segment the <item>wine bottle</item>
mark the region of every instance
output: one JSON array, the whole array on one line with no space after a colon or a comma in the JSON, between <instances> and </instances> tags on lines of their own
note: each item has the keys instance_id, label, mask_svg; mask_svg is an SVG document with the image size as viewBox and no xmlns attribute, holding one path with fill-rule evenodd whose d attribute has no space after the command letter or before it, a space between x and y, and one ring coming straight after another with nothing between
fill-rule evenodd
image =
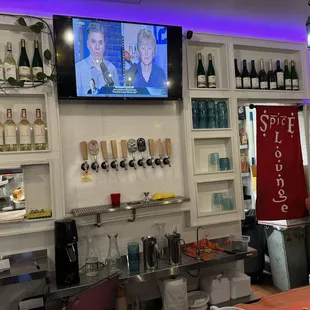
<instances>
[{"instance_id":1,"label":"wine bottle","mask_svg":"<svg viewBox=\"0 0 310 310\"><path fill-rule=\"evenodd\" d=\"M216 88L216 77L214 68L212 60L212 54L208 54L208 67L207 71L208 83L208 87L211 88Z\"/></svg>"},{"instance_id":2,"label":"wine bottle","mask_svg":"<svg viewBox=\"0 0 310 310\"><path fill-rule=\"evenodd\" d=\"M198 53L198 58L197 75L197 87L200 88L206 88L207 86L206 77L204 67L202 61L202 57L201 53Z\"/></svg>"},{"instance_id":3,"label":"wine bottle","mask_svg":"<svg viewBox=\"0 0 310 310\"><path fill-rule=\"evenodd\" d=\"M269 61L268 81L270 91L271 90L276 90L277 88L276 75L273 69L273 66L271 58Z\"/></svg>"},{"instance_id":4,"label":"wine bottle","mask_svg":"<svg viewBox=\"0 0 310 310\"><path fill-rule=\"evenodd\" d=\"M45 124L43 121L41 117L41 111L40 109L36 109L36 119L33 125L34 139L34 149L37 150L43 150L47 149L46 136L46 132L45 134L46 128Z\"/></svg>"},{"instance_id":5,"label":"wine bottle","mask_svg":"<svg viewBox=\"0 0 310 310\"><path fill-rule=\"evenodd\" d=\"M292 89L298 91L299 89L299 81L295 66L295 62L293 59L291 62L291 75L292 85Z\"/></svg>"},{"instance_id":6,"label":"wine bottle","mask_svg":"<svg viewBox=\"0 0 310 310\"><path fill-rule=\"evenodd\" d=\"M255 61L253 60L251 60L251 70L250 74L251 80L252 89L259 89L259 78L255 68Z\"/></svg>"},{"instance_id":7,"label":"wine bottle","mask_svg":"<svg viewBox=\"0 0 310 310\"><path fill-rule=\"evenodd\" d=\"M284 73L280 66L281 66L280 61L281 60L277 60L276 63L277 69L276 67L275 74L276 72L277 89L282 90L284 90Z\"/></svg>"},{"instance_id":8,"label":"wine bottle","mask_svg":"<svg viewBox=\"0 0 310 310\"><path fill-rule=\"evenodd\" d=\"M4 150L4 128L2 122L0 122L0 152L3 152Z\"/></svg>"},{"instance_id":9,"label":"wine bottle","mask_svg":"<svg viewBox=\"0 0 310 310\"><path fill-rule=\"evenodd\" d=\"M34 41L34 45L35 51L34 49L34 54L32 62L32 72L33 80L38 82L37 73L42 72L43 72L43 64L42 59L40 55L39 48L39 44L38 40L36 40Z\"/></svg>"},{"instance_id":10,"label":"wine bottle","mask_svg":"<svg viewBox=\"0 0 310 310\"><path fill-rule=\"evenodd\" d=\"M31 74L30 63L27 55L25 43L25 39L21 39L21 52L19 60L19 80L24 81L31 81Z\"/></svg>"},{"instance_id":11,"label":"wine bottle","mask_svg":"<svg viewBox=\"0 0 310 310\"><path fill-rule=\"evenodd\" d=\"M268 88L268 79L267 74L264 68L264 60L262 59L260 59L260 70L259 75L260 89L265 90L269 89Z\"/></svg>"},{"instance_id":12,"label":"wine bottle","mask_svg":"<svg viewBox=\"0 0 310 310\"><path fill-rule=\"evenodd\" d=\"M250 89L251 87L251 80L249 72L248 72L246 60L243 60L243 65L242 78L243 88L246 89Z\"/></svg>"},{"instance_id":13,"label":"wine bottle","mask_svg":"<svg viewBox=\"0 0 310 310\"><path fill-rule=\"evenodd\" d=\"M288 65L288 61L287 58L284 62L284 74L285 86L285 90L292 90L292 83L291 76Z\"/></svg>"},{"instance_id":14,"label":"wine bottle","mask_svg":"<svg viewBox=\"0 0 310 310\"><path fill-rule=\"evenodd\" d=\"M29 122L27 119L27 114L26 109L22 109L21 112L21 120L19 124L19 139L20 149L22 151L28 151L32 149L31 140L31 127Z\"/></svg>"},{"instance_id":15,"label":"wine bottle","mask_svg":"<svg viewBox=\"0 0 310 310\"><path fill-rule=\"evenodd\" d=\"M3 69L4 71L3 65L3 63L0 57L0 81L3 81L4 79L4 72Z\"/></svg>"},{"instance_id":16,"label":"wine bottle","mask_svg":"<svg viewBox=\"0 0 310 310\"><path fill-rule=\"evenodd\" d=\"M234 59L235 67L235 76L236 88L238 89L242 89L242 78L240 73L238 67L237 59Z\"/></svg>"},{"instance_id":17,"label":"wine bottle","mask_svg":"<svg viewBox=\"0 0 310 310\"><path fill-rule=\"evenodd\" d=\"M5 150L8 151L17 151L17 136L16 131L17 133L17 127L15 122L13 121L12 116L12 111L11 109L7 109L7 119L4 125Z\"/></svg>"},{"instance_id":18,"label":"wine bottle","mask_svg":"<svg viewBox=\"0 0 310 310\"><path fill-rule=\"evenodd\" d=\"M4 68L5 80L7 80L11 77L15 79L17 79L17 69L16 62L13 56L12 51L12 44L11 42L7 42L7 53L4 62Z\"/></svg>"}]
</instances>

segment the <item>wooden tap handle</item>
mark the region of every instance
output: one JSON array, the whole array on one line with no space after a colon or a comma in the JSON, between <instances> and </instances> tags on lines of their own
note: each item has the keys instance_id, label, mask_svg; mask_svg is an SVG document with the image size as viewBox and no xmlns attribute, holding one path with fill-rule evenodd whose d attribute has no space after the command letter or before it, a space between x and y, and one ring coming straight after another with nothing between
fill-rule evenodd
<instances>
[{"instance_id":1,"label":"wooden tap handle","mask_svg":"<svg viewBox=\"0 0 310 310\"><path fill-rule=\"evenodd\" d=\"M115 140L111 140L112 155L115 160L116 158L117 160L118 156L117 141Z\"/></svg>"},{"instance_id":2,"label":"wooden tap handle","mask_svg":"<svg viewBox=\"0 0 310 310\"><path fill-rule=\"evenodd\" d=\"M129 157L128 156L127 145L127 141L125 140L121 140L121 141L122 157L125 158Z\"/></svg>"},{"instance_id":3,"label":"wooden tap handle","mask_svg":"<svg viewBox=\"0 0 310 310\"><path fill-rule=\"evenodd\" d=\"M86 141L82 141L81 143L80 141L80 148L83 160L86 161L88 160L88 156L87 143Z\"/></svg>"},{"instance_id":4,"label":"wooden tap handle","mask_svg":"<svg viewBox=\"0 0 310 310\"><path fill-rule=\"evenodd\" d=\"M155 150L155 146L154 141L153 139L148 139L149 151L149 155L152 157L154 157Z\"/></svg>"},{"instance_id":5,"label":"wooden tap handle","mask_svg":"<svg viewBox=\"0 0 310 310\"><path fill-rule=\"evenodd\" d=\"M162 140L160 139L158 139L158 155L161 156L163 155L163 147Z\"/></svg>"},{"instance_id":6,"label":"wooden tap handle","mask_svg":"<svg viewBox=\"0 0 310 310\"><path fill-rule=\"evenodd\" d=\"M101 141L100 143L103 155L104 160L108 160L108 155L107 142L105 141Z\"/></svg>"},{"instance_id":7,"label":"wooden tap handle","mask_svg":"<svg viewBox=\"0 0 310 310\"><path fill-rule=\"evenodd\" d=\"M171 156L172 152L171 138L167 138L165 139L166 147L166 152L167 156Z\"/></svg>"}]
</instances>

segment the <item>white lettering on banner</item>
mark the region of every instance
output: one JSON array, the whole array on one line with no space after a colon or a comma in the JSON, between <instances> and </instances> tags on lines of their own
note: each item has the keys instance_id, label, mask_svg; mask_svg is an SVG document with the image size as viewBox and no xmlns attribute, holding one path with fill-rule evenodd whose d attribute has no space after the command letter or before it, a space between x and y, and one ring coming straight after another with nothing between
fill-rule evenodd
<instances>
[{"instance_id":1,"label":"white lettering on banner","mask_svg":"<svg viewBox=\"0 0 310 310\"><path fill-rule=\"evenodd\" d=\"M279 126L284 127L287 132L293 137L294 131L295 133L295 129L296 117L292 111L291 116L280 116L280 112L278 115L268 115L266 110L263 111L265 112L261 115L260 120L261 123L260 130L263 134L263 138L267 135L269 130L274 126ZM281 212L287 213L289 209L288 205L284 203L288 198L283 188L285 187L285 181L279 173L276 179L276 185L278 189L277 196L271 200L275 203L281 204ZM275 148L274 156L278 159L278 164L275 165L276 172L280 172L284 169L284 165L281 163L282 153L279 146L282 142L282 139L280 139L280 132L275 130L275 134L274 145L279 144Z\"/></svg>"}]
</instances>

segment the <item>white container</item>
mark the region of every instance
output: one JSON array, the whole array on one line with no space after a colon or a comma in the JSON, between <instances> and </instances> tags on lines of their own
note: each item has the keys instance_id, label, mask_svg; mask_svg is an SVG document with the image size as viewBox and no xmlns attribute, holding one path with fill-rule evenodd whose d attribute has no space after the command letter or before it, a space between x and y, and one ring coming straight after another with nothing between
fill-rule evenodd
<instances>
[{"instance_id":1,"label":"white container","mask_svg":"<svg viewBox=\"0 0 310 310\"><path fill-rule=\"evenodd\" d=\"M188 293L188 302L189 310L206 310L208 307L208 303L210 298L208 294L206 292L202 291L193 291Z\"/></svg>"},{"instance_id":2,"label":"white container","mask_svg":"<svg viewBox=\"0 0 310 310\"><path fill-rule=\"evenodd\" d=\"M235 275L230 278L231 299L237 299L242 297L249 296L251 293L251 281L250 277L243 273L236 273Z\"/></svg>"},{"instance_id":3,"label":"white container","mask_svg":"<svg viewBox=\"0 0 310 310\"><path fill-rule=\"evenodd\" d=\"M248 244L250 241L250 236L241 235L243 236L230 235L229 239L231 243L232 247L232 251L244 251L244 252L248 251Z\"/></svg>"},{"instance_id":4,"label":"white container","mask_svg":"<svg viewBox=\"0 0 310 310\"><path fill-rule=\"evenodd\" d=\"M230 282L228 278L226 277L222 277L222 274L217 276L210 277L206 276L202 277L200 281L200 289L203 291L208 293L210 297L210 303L213 304L219 304L230 300Z\"/></svg>"}]
</instances>

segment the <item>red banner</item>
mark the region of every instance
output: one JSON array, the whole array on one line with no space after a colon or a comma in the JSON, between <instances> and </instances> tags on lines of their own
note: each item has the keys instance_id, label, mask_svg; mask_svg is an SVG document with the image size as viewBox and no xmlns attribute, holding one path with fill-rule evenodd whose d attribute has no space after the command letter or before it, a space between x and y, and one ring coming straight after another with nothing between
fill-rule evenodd
<instances>
[{"instance_id":1,"label":"red banner","mask_svg":"<svg viewBox=\"0 0 310 310\"><path fill-rule=\"evenodd\" d=\"M284 220L301 218L308 215L305 205L305 199L307 196L307 190L304 173L301 149L297 107L256 106L257 133L257 191L256 212L258 220Z\"/></svg>"}]
</instances>

